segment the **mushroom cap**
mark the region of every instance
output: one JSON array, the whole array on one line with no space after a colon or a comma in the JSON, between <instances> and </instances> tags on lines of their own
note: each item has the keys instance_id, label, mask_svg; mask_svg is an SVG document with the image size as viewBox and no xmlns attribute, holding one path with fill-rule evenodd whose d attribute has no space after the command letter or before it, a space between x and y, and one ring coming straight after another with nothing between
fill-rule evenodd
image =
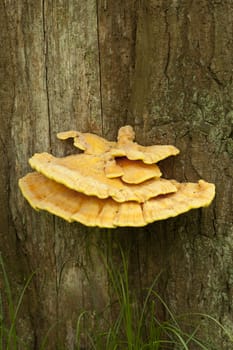
<instances>
[{"instance_id":1,"label":"mushroom cap","mask_svg":"<svg viewBox=\"0 0 233 350\"><path fill-rule=\"evenodd\" d=\"M179 151L175 146L171 145L162 145L146 146L142 146L138 144L135 142L128 142L127 144L121 145L111 149L110 152L111 156L115 158L116 157L121 157L125 156L126 157L130 160L140 160L144 162L146 164L151 164L156 163L168 157L173 156L179 154Z\"/></svg>"},{"instance_id":2,"label":"mushroom cap","mask_svg":"<svg viewBox=\"0 0 233 350\"><path fill-rule=\"evenodd\" d=\"M119 178L110 179L106 177L104 170L105 163L103 157L95 156L84 154L77 154L61 158L57 158L47 153L42 153L36 154L29 160L29 162L32 168L43 174L47 177L66 186L71 189L92 196L96 196L103 199L103 198L112 197L116 202L134 201L143 202L153 197L163 194L174 192L177 190L173 183L170 180L155 178L146 181L140 184L135 184L129 185L125 183Z\"/></svg>"},{"instance_id":3,"label":"mushroom cap","mask_svg":"<svg viewBox=\"0 0 233 350\"><path fill-rule=\"evenodd\" d=\"M155 177L159 178L162 174L159 168L156 164L146 164L139 160L132 161L124 157L125 158L118 158L114 161L109 161L110 165L107 163L105 166L105 173L108 178L112 178L119 177L125 182L131 184L138 184L153 178Z\"/></svg>"},{"instance_id":4,"label":"mushroom cap","mask_svg":"<svg viewBox=\"0 0 233 350\"><path fill-rule=\"evenodd\" d=\"M69 130L69 131L57 133L57 138L61 140L65 140L70 138L74 138L78 136L80 133L77 131L73 130Z\"/></svg>"},{"instance_id":5,"label":"mushroom cap","mask_svg":"<svg viewBox=\"0 0 233 350\"><path fill-rule=\"evenodd\" d=\"M117 203L112 198L100 199L96 197L90 197L78 192L72 190L46 177L39 173L34 172L28 174L19 180L19 186L23 194L33 208L38 209L45 210L62 218L70 222L76 221L88 226L96 226L110 228L114 228L118 226L132 226L134 227L143 226L158 220L162 220L179 215L192 209L209 205L213 199L215 194L215 186L202 180L197 183L187 183L181 184L174 181L174 185L177 187L177 192L157 197L149 200L144 203L131 202Z\"/></svg>"},{"instance_id":6,"label":"mushroom cap","mask_svg":"<svg viewBox=\"0 0 233 350\"><path fill-rule=\"evenodd\" d=\"M112 179L110 178L115 178L124 176L124 170L118 163L114 158L110 158L109 160L106 160L104 168L104 170L106 177Z\"/></svg>"},{"instance_id":7,"label":"mushroom cap","mask_svg":"<svg viewBox=\"0 0 233 350\"><path fill-rule=\"evenodd\" d=\"M101 137L95 134L87 133L83 133L76 131L70 130L72 131L61 132L57 134L58 139L63 140L65 140L69 138L73 138L74 140L74 146L82 150L87 154L97 155L105 153L109 151L111 147L112 147L117 143L108 141Z\"/></svg>"},{"instance_id":8,"label":"mushroom cap","mask_svg":"<svg viewBox=\"0 0 233 350\"><path fill-rule=\"evenodd\" d=\"M151 199L143 203L143 210L145 221L149 223L158 220L162 220L166 219L170 217L174 217L178 215L186 212L192 209L196 209L201 207L205 207L210 205L215 196L215 185L207 182L203 180L199 180L198 183L180 183L173 180L173 183L176 187L178 191L173 194L168 194L163 196L159 196Z\"/></svg>"},{"instance_id":9,"label":"mushroom cap","mask_svg":"<svg viewBox=\"0 0 233 350\"><path fill-rule=\"evenodd\" d=\"M142 146L134 142L135 134L133 128L129 125L120 128L118 132L118 141L114 142L108 141L103 138L91 133L83 133L75 131L70 131L64 132L57 134L57 137L62 140L69 138L74 138L74 145L78 148L84 151L84 153L93 155L108 154L108 157L116 158L117 157L126 157L131 160L140 160L147 164L151 164L156 163L170 156L174 156L178 154L179 150L175 146L169 145Z\"/></svg>"},{"instance_id":10,"label":"mushroom cap","mask_svg":"<svg viewBox=\"0 0 233 350\"><path fill-rule=\"evenodd\" d=\"M117 138L118 144L122 144L126 142L133 142L135 138L135 133L132 127L133 126L127 125L120 128L119 128L118 132L118 136Z\"/></svg>"}]
</instances>

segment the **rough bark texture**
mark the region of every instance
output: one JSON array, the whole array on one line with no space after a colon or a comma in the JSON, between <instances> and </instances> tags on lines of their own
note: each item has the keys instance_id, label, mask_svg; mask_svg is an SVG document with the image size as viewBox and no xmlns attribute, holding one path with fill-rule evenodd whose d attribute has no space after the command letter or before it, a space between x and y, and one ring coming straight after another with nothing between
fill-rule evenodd
<instances>
[{"instance_id":1,"label":"rough bark texture","mask_svg":"<svg viewBox=\"0 0 233 350\"><path fill-rule=\"evenodd\" d=\"M1 163L0 184L0 245L9 275L17 293L25 278L32 270L36 272L21 313L19 326L25 340L33 350L38 348L48 328L52 326L49 349L55 349L57 343L63 343L69 349L74 349L76 320L81 309L102 310L110 298L107 275L98 253L99 248L107 254L111 251L115 259L119 259L118 242L126 249L130 247L130 278L134 287L141 293L144 287L148 287L159 272L163 271L159 288L164 298L175 314L186 312L206 312L214 316L230 328L233 328L232 296L233 290L233 208L232 204L233 144L233 5L232 0L148 0L144 1L94 0L81 1L49 0L0 0L0 97L1 101L0 150ZM27 160L35 152L50 151L57 156L71 153L73 149L56 139L56 132L71 129L93 132L111 139L115 138L118 127L128 123L135 127L138 142L144 144L167 143L176 145L181 151L180 157L161 163L165 175L183 181L195 181L202 178L217 184L217 196L211 208L191 212L174 219L150 225L143 229L121 229L112 231L110 240L107 231L89 229L77 224L69 224L48 214L33 211L19 192L17 180L29 170ZM220 349L231 349L219 331L214 332Z\"/></svg>"}]
</instances>

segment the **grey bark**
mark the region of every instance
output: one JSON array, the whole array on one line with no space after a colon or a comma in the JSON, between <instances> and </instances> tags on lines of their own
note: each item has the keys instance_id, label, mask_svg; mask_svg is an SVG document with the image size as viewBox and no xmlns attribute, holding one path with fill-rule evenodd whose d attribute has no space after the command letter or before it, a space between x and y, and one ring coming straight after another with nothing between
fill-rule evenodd
<instances>
[{"instance_id":1,"label":"grey bark","mask_svg":"<svg viewBox=\"0 0 233 350\"><path fill-rule=\"evenodd\" d=\"M159 272L163 271L158 287L164 298L175 314L187 312L207 312L232 329L233 255L232 189L233 119L233 88L232 84L233 60L233 5L231 0L166 1L155 0L122 2L117 0L89 1L44 0L40 1L24 0L17 1L1 0L0 5L0 96L1 103L0 148L1 165L0 182L0 246L16 294L31 270L36 272L21 311L19 327L24 338L31 348L38 349L48 328L52 327L49 348L54 349L58 341L70 349L74 348L75 323L81 310L102 310L111 299L106 271L98 253L99 247L107 255L111 250L115 260L119 260L118 242L126 249L130 248L130 278L139 295L148 287ZM56 132L72 129L103 135L109 139L115 139L119 127L128 123L135 127L137 141L143 144L175 144L181 151L180 157L161 163L165 176L183 181L197 181L200 177L217 184L217 195L212 207L191 212L176 218L150 225L143 229L117 229L109 235L105 230L93 230L78 224L69 224L48 214L33 212L22 196L17 186L18 179L30 170L27 160L35 152L50 151L56 156L72 153L72 147L56 140ZM230 349L219 330L213 330L220 349Z\"/></svg>"}]
</instances>

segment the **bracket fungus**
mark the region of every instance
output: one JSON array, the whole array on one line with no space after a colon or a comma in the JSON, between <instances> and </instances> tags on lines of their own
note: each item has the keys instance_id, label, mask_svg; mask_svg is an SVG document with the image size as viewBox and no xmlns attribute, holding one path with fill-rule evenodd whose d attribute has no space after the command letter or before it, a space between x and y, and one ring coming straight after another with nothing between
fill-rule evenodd
<instances>
[{"instance_id":1,"label":"bracket fungus","mask_svg":"<svg viewBox=\"0 0 233 350\"><path fill-rule=\"evenodd\" d=\"M120 226L131 226L136 227L143 226L158 220L162 220L179 215L192 209L208 206L212 201L215 195L215 185L201 180L197 183L181 183L163 178L157 162L170 156L176 155L180 152L176 147L169 145L142 146L134 142L135 135L131 126L125 126L119 129L117 142L108 141L94 134L72 131L62 132L57 135L59 139L64 140L74 138L74 146L80 149L84 152L60 158L55 157L48 153L35 154L29 161L32 168L37 171L28 174L19 180L19 186L24 196L35 210L45 210L70 222L76 221L88 226L95 226L109 228L114 228Z\"/></svg>"}]
</instances>

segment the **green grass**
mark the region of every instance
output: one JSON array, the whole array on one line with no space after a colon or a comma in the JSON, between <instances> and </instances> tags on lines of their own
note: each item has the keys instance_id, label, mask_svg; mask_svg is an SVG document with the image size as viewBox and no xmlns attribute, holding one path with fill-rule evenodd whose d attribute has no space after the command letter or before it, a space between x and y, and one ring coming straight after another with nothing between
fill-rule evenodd
<instances>
[{"instance_id":1,"label":"green grass","mask_svg":"<svg viewBox=\"0 0 233 350\"><path fill-rule=\"evenodd\" d=\"M16 329L16 322L26 289L27 289L33 277L34 273L28 278L20 293L18 298L15 304L10 284L1 253L0 254L0 267L3 278L3 291L0 291L0 350L15 350L21 348L26 350L26 346L21 339L17 334Z\"/></svg>"},{"instance_id":2,"label":"green grass","mask_svg":"<svg viewBox=\"0 0 233 350\"><path fill-rule=\"evenodd\" d=\"M126 256L121 249L121 259L120 264L116 264L110 259L107 261L103 255L102 256L109 280L109 290L115 301L112 305L107 305L104 311L99 313L95 312L83 311L78 317L76 327L76 350L82 350L85 343L85 350L164 350L168 349L181 350L187 350L192 349L199 350L220 350L217 346L202 339L199 332L203 327L203 321L211 326L215 325L229 341L233 345L233 337L232 333L223 327L222 324L210 315L198 313L186 315L175 316L166 303L156 291L156 286L159 276L155 278L151 286L146 290L142 302L138 301L137 293L130 288L129 273L129 264ZM3 278L2 295L0 292L0 350L19 350L17 349L29 350L18 335L16 326L20 308L26 291L33 277L34 273L30 275L22 289L16 301L13 296L10 283L1 254L0 255L0 271ZM56 326L52 325L50 329L41 341L40 350L46 350L51 334L51 330ZM162 320L157 316L162 307L166 315L166 320ZM55 350L65 349L64 343ZM112 318L112 323L108 320Z\"/></svg>"},{"instance_id":3,"label":"green grass","mask_svg":"<svg viewBox=\"0 0 233 350\"><path fill-rule=\"evenodd\" d=\"M77 344L79 344L81 334L88 340L88 349L99 350L105 349L112 350L159 350L166 349L189 350L191 348L207 350L219 350L215 345L209 343L198 336L199 330L203 323L203 317L218 325L231 340L230 335L220 323L210 316L201 314L182 315L176 318L165 302L155 290L155 287L159 276L155 279L153 283L147 291L141 306L137 299L136 293L130 289L129 282L129 272L128 261L121 249L122 270L119 269L119 265L116 267L111 260L107 262L104 258L105 266L108 272L111 287L117 303L108 307L117 310L115 321L110 324L107 320L104 328L103 321L104 315L101 313L96 315L93 330L91 330L91 323L93 323L93 315L85 311L81 314L77 324ZM162 306L167 316L167 321L162 321L157 317L158 309ZM185 319L187 324L185 328L192 329L190 333L184 329ZM190 317L195 318L195 323L192 319L192 325L190 325ZM82 330L82 319L85 326ZM77 345L77 350L80 350L79 345ZM88 327L88 317L90 322Z\"/></svg>"}]
</instances>

